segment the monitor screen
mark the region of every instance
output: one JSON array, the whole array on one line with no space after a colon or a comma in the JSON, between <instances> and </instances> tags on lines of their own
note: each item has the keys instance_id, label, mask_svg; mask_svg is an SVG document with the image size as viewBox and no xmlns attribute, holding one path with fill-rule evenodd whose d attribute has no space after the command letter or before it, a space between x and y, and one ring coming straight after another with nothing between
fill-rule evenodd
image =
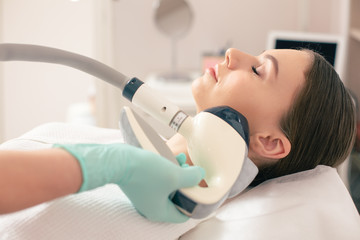
<instances>
[{"instance_id":1,"label":"monitor screen","mask_svg":"<svg viewBox=\"0 0 360 240\"><path fill-rule=\"evenodd\" d=\"M337 47L337 43L336 42L332 42L310 41L304 41L292 40L282 39L280 38L275 40L275 49L295 49L304 48L312 50L324 56L327 61L334 66L335 64L335 60Z\"/></svg>"},{"instance_id":2,"label":"monitor screen","mask_svg":"<svg viewBox=\"0 0 360 240\"><path fill-rule=\"evenodd\" d=\"M346 39L342 36L332 34L316 33L304 32L282 31L270 31L268 35L267 44L267 49L292 49L307 48L317 52L324 56L327 61L334 66L340 77L343 77L345 63Z\"/></svg>"}]
</instances>

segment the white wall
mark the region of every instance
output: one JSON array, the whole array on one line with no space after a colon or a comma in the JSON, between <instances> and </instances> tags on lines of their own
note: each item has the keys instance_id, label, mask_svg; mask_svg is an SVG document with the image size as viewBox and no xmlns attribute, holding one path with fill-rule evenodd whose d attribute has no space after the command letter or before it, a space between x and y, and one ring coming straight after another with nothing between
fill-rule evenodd
<instances>
[{"instance_id":1,"label":"white wall","mask_svg":"<svg viewBox=\"0 0 360 240\"><path fill-rule=\"evenodd\" d=\"M63 66L35 63L12 62L10 63L0 63L2 70L0 94L2 98L0 112L1 122L2 140L6 140L20 135L40 124L53 121L65 121L66 110L71 103L86 100L88 87L93 80L89 75ZM27 43L44 45L69 50L92 57L94 53L94 4L94 0L74 2L67 0L1 0L1 42Z\"/></svg>"}]
</instances>

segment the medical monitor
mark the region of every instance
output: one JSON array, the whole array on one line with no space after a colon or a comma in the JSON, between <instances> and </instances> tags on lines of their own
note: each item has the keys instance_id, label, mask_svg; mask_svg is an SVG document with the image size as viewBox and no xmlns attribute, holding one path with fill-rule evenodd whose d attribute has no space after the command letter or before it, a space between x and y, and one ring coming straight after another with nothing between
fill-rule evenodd
<instances>
[{"instance_id":1,"label":"medical monitor","mask_svg":"<svg viewBox=\"0 0 360 240\"><path fill-rule=\"evenodd\" d=\"M294 49L305 48L313 50L323 55L328 62L333 65L335 69L342 78L343 75L345 47L345 42L343 38L337 35L323 34L308 33L298 32L287 32L271 31L268 37L267 49Z\"/></svg>"}]
</instances>

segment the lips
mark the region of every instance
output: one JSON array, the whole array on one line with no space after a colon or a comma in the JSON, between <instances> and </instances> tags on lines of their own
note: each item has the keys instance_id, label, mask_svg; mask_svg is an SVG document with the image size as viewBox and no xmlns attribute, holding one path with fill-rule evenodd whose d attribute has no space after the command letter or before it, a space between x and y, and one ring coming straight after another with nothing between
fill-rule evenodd
<instances>
[{"instance_id":1,"label":"lips","mask_svg":"<svg viewBox=\"0 0 360 240\"><path fill-rule=\"evenodd\" d=\"M217 83L217 76L216 72L217 68L217 64L214 69L213 67L207 68L207 72L216 80Z\"/></svg>"}]
</instances>

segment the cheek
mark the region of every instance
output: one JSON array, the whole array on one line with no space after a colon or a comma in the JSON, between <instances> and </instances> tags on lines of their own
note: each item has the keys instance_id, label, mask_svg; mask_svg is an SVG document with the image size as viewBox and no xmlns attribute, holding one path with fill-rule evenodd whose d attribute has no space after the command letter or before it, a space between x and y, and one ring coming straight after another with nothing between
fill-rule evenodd
<instances>
[{"instance_id":1,"label":"cheek","mask_svg":"<svg viewBox=\"0 0 360 240\"><path fill-rule=\"evenodd\" d=\"M223 101L228 105L241 113L247 117L253 118L251 117L259 112L262 112L264 108L267 109L268 99L264 99L264 95L257 86L247 85L246 87L237 85L231 87L233 88L228 88L227 94L224 94Z\"/></svg>"},{"instance_id":2,"label":"cheek","mask_svg":"<svg viewBox=\"0 0 360 240\"><path fill-rule=\"evenodd\" d=\"M220 90L219 99L222 103L223 104L229 105L231 107L235 108L235 109L247 104L249 101L249 97L251 98L254 94L252 90L248 86L244 86L240 81L233 81L232 82L228 82L228 83L223 85Z\"/></svg>"}]
</instances>

